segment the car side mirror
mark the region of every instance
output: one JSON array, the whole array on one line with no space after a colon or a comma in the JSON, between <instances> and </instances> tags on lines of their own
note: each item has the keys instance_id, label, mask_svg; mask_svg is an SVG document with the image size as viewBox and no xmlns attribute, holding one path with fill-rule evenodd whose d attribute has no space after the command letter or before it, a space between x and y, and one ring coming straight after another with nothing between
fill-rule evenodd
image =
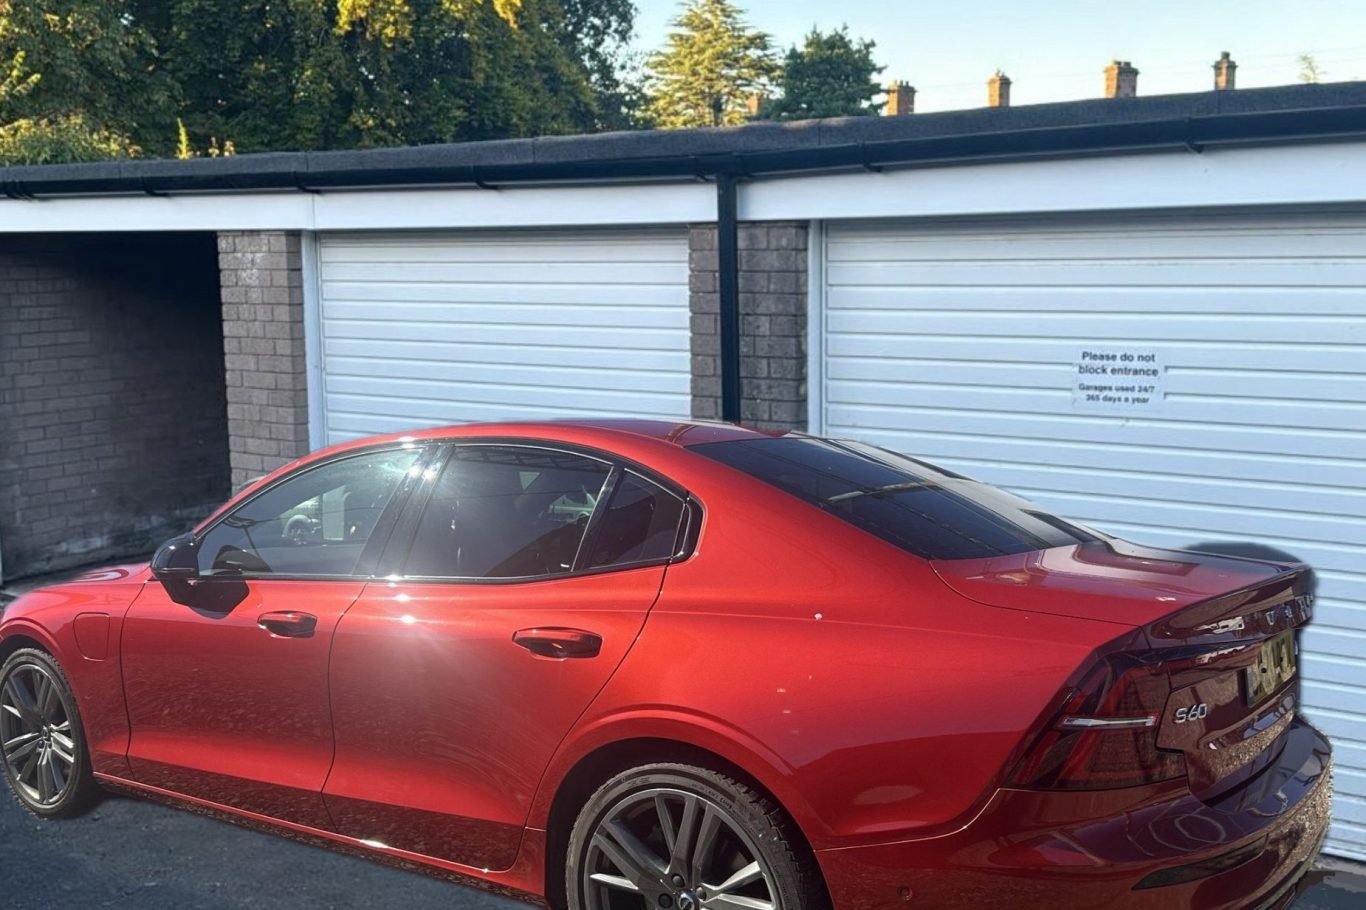
<instances>
[{"instance_id":1,"label":"car side mirror","mask_svg":"<svg viewBox=\"0 0 1366 910\"><path fill-rule=\"evenodd\" d=\"M184 582L199 578L198 559L198 545L192 534L185 534L169 540L157 550L151 561L150 567L154 576L163 583Z\"/></svg>"}]
</instances>

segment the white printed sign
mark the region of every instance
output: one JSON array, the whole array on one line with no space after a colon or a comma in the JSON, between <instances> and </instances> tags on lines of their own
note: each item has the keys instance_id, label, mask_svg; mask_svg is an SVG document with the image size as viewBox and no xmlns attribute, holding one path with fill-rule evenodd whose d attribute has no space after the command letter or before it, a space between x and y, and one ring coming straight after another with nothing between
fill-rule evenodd
<instances>
[{"instance_id":1,"label":"white printed sign","mask_svg":"<svg viewBox=\"0 0 1366 910\"><path fill-rule=\"evenodd\" d=\"M1073 405L1075 410L1096 413L1119 414L1151 411L1160 406L1165 396L1166 370L1163 353L1152 347L1086 346L1079 351L1072 366L1073 378Z\"/></svg>"}]
</instances>

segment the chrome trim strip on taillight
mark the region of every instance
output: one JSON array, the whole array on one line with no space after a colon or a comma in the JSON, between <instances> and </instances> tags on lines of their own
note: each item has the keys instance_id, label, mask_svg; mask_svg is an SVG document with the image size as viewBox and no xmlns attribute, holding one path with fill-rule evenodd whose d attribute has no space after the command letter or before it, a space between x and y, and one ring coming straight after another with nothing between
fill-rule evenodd
<instances>
[{"instance_id":1,"label":"chrome trim strip on taillight","mask_svg":"<svg viewBox=\"0 0 1366 910\"><path fill-rule=\"evenodd\" d=\"M1155 726L1157 721L1156 716L1139 717L1102 718L1098 717L1066 717L1062 719L1061 726L1065 728L1080 729L1123 729L1146 728Z\"/></svg>"}]
</instances>

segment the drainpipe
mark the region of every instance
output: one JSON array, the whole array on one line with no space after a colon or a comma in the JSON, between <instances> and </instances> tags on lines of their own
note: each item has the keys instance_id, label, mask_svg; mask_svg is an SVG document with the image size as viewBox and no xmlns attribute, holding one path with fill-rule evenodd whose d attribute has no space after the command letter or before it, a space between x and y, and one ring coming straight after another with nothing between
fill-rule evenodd
<instances>
[{"instance_id":1,"label":"drainpipe","mask_svg":"<svg viewBox=\"0 0 1366 910\"><path fill-rule=\"evenodd\" d=\"M721 417L723 421L738 422L741 418L740 357L741 320L739 307L737 178L734 173L723 170L717 174L717 234L721 397Z\"/></svg>"}]
</instances>

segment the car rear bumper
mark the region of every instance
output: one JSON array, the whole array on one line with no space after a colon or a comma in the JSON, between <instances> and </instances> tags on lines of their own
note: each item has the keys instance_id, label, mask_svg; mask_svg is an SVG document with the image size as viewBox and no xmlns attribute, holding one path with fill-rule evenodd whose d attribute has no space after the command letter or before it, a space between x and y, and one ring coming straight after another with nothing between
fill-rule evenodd
<instances>
[{"instance_id":1,"label":"car rear bumper","mask_svg":"<svg viewBox=\"0 0 1366 910\"><path fill-rule=\"evenodd\" d=\"M977 818L958 832L938 838L820 851L818 856L837 910L874 910L878 908L969 908L987 902L1019 908L1153 910L1181 907L1196 910L1280 910L1292 901L1321 844L1328 823L1332 791L1330 746L1318 730L1297 719L1287 732L1280 755L1268 768L1239 788L1210 801L1198 800L1181 781L1123 791L1073 792L999 790Z\"/></svg>"}]
</instances>

